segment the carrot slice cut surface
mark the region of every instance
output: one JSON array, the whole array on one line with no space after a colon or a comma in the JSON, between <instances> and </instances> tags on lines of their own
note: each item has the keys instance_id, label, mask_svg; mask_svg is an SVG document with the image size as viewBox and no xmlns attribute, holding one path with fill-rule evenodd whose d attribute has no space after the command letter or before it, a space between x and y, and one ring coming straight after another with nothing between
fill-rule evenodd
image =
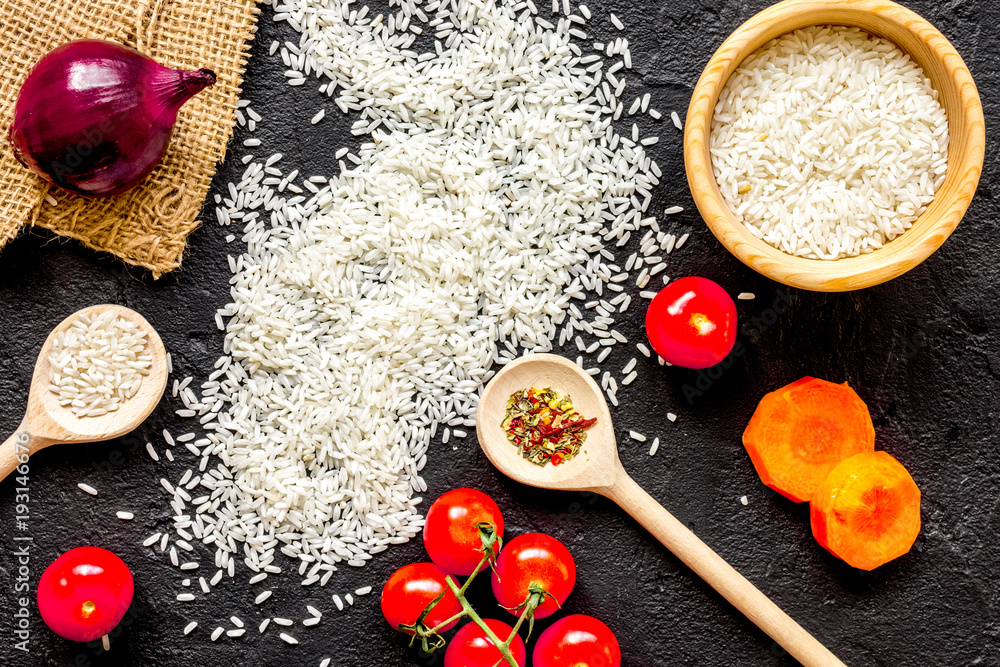
<instances>
[{"instance_id":1,"label":"carrot slice cut surface","mask_svg":"<svg viewBox=\"0 0 1000 667\"><path fill-rule=\"evenodd\" d=\"M743 443L763 483L795 502L809 501L818 486L839 462L858 453L874 451L874 428L867 406L847 384L837 384L815 378L805 377L763 397L743 434Z\"/></svg>"},{"instance_id":2,"label":"carrot slice cut surface","mask_svg":"<svg viewBox=\"0 0 1000 667\"><path fill-rule=\"evenodd\" d=\"M810 507L812 531L817 541L834 555L856 568L871 570L908 552L920 531L920 491L905 467L889 454L880 451L858 454L845 460L835 467L817 490Z\"/></svg>"}]
</instances>

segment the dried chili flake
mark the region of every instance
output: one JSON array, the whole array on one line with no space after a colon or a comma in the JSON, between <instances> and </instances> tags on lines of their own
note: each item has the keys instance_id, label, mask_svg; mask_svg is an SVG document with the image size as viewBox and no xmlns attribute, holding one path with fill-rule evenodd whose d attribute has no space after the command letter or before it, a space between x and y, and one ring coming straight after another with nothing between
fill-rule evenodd
<instances>
[{"instance_id":1,"label":"dried chili flake","mask_svg":"<svg viewBox=\"0 0 1000 667\"><path fill-rule=\"evenodd\" d=\"M523 457L538 465L544 465L550 462L554 465L558 465L570 459L579 452L586 438L585 429L596 423L596 419L585 419L573 407L571 399L550 388L541 389L531 388L515 392L508 400L506 414L502 424L509 441L519 448Z\"/></svg>"}]
</instances>

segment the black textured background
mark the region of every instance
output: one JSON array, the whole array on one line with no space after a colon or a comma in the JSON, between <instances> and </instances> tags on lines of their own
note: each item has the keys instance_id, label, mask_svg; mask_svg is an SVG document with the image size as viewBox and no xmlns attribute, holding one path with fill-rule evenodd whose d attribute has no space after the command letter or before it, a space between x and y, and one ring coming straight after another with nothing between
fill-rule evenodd
<instances>
[{"instance_id":1,"label":"black textured background","mask_svg":"<svg viewBox=\"0 0 1000 667\"><path fill-rule=\"evenodd\" d=\"M639 356L640 380L621 390L622 407L614 412L624 465L647 490L849 665L1000 665L1000 448L997 441L1000 370L997 170L996 154L989 149L982 184L968 214L952 238L924 264L889 284L850 294L818 294L786 289L755 274L726 253L700 221L686 189L679 134L669 122L669 110L684 114L689 93L711 53L732 30L768 3L715 0L684 2L590 0L595 38L610 36L609 9L625 20L636 69L626 74L632 95L649 91L664 120L637 117L644 132L662 136L651 152L665 172L653 209L679 203L688 209L671 224L693 231L689 245L671 256L669 275L704 275L732 292L753 291L757 300L738 303L743 353L713 377L660 366ZM137 435L104 444L52 448L31 459L31 582L58 553L86 543L106 547L121 555L136 575L135 606L108 656L99 647L74 644L52 635L32 609L30 655L16 651L11 631L15 484L0 484L4 580L0 626L0 665L176 665L316 665L328 655L336 666L441 664L407 649L380 617L377 591L393 569L426 557L419 541L392 549L361 570L345 566L325 589L301 587L295 575L249 587L245 571L194 603L176 603L182 577L159 551L139 546L145 536L170 526L170 510L157 478L176 480L193 461L181 446L174 464L149 460L142 446L149 438L163 451L159 430L186 433L194 423L172 415L179 403L168 397ZM536 529L563 539L576 558L580 578L565 611L596 614L618 634L627 665L789 665L795 663L619 510L601 498L526 489L497 475L470 437L458 446L433 444L428 458L426 503L453 486L472 485L493 494L505 511L509 536ZM742 430L761 395L805 374L850 383L870 406L879 446L905 463L923 491L923 530L912 553L869 574L856 571L830 556L811 539L807 508L776 496L761 485L739 441ZM35 357L49 329L77 308L101 302L123 303L146 315L173 354L176 376L203 380L222 350L213 311L227 302L227 255L240 249L223 238L232 231L209 222L193 234L181 269L160 280L40 231L27 232L0 253L0 427L10 433L19 422ZM298 39L285 24L275 25L265 8L247 77L246 96L266 119L256 133L265 143L255 154L286 153L283 169L322 174L337 168L332 153L349 141L350 122L311 86L288 88L279 57L266 55L272 39ZM1000 3L922 0L907 3L942 29L963 54L980 87L989 128L997 122ZM274 626L262 637L255 630L264 613L302 620L307 602L326 612L321 626L291 630L302 644L291 648L278 639ZM621 327L631 344L617 347L604 368L620 370L642 339L642 300L637 299ZM246 132L240 130L212 191L219 192L242 171ZM247 636L210 643L208 633L236 613L248 623ZM339 614L329 596L369 584L376 592ZM633 428L663 442L655 458L624 435ZM480 610L504 618L483 586L477 587ZM260 608L252 600L265 587L276 594ZM314 128L307 122L322 105L330 115ZM95 499L75 488L82 480L101 490ZM201 627L185 638L180 631L193 618ZM131 523L114 518L118 509L136 513ZM200 574L214 573L207 553Z\"/></svg>"}]
</instances>

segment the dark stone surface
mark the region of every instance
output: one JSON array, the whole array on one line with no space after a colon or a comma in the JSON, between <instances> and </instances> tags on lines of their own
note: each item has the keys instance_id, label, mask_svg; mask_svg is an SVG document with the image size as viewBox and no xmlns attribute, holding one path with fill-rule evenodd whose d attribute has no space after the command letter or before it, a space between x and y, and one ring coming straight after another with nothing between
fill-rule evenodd
<instances>
[{"instance_id":1,"label":"dark stone surface","mask_svg":"<svg viewBox=\"0 0 1000 667\"><path fill-rule=\"evenodd\" d=\"M622 407L615 414L624 465L648 491L851 666L1000 665L1000 447L997 440L1000 397L1000 273L996 261L998 160L990 149L980 191L957 233L929 261L889 284L853 294L816 294L786 289L751 272L725 252L699 220L685 185L679 131L643 116L639 123L663 136L652 152L665 173L653 209L676 203L688 208L674 223L692 229L690 245L672 256L669 274L710 276L732 292L755 291L757 300L738 304L745 352L687 401L684 387L697 385L699 375L639 359L640 380L621 391ZM262 586L247 586L245 574L194 603L176 603L181 576L158 551L140 547L143 538L170 525L170 510L157 478L177 479L192 461L181 447L175 463L152 463L142 445L165 427L180 435L193 425L172 415L178 403L168 397L137 434L111 443L49 449L30 461L30 525L24 533L15 530L15 483L0 484L0 524L4 529L0 665L160 666L175 665L316 665L327 655L338 666L441 664L408 650L380 618L377 590L389 574L404 563L427 558L419 541L392 549L363 569L344 568L324 590L300 588L296 575L266 582L276 595L260 609L252 603ZM601 498L526 489L497 475L471 438L458 448L433 444L426 473L429 501L455 485L472 485L492 493L506 513L509 536L532 530L548 531L570 546L581 576L565 610L600 616L618 633L627 665L790 665L794 662L618 509ZM851 383L871 407L879 446L904 462L922 489L924 528L912 553L869 574L856 571L827 554L810 536L807 508L775 496L761 485L739 440L742 430L761 395L805 374ZM40 231L26 232L0 254L0 388L4 403L0 426L9 433L18 424L36 354L50 327L78 308L101 302L124 303L148 317L174 355L177 377L204 378L222 349L213 311L227 302L228 280L226 233L212 222L193 233L182 269L160 280ZM58 639L42 624L32 604L30 655L13 649L11 596L16 576L13 535L31 535L30 587L57 554L85 543L111 548L131 566L138 584L134 611L110 653ZM631 93L651 92L656 109L682 112L703 64L725 36L767 3L761 1L699 0L690 3L591 0L597 39L609 36L609 8L625 20L637 70L628 76ZM258 131L268 154L278 148L305 173L327 173L352 121L335 112L314 128L307 121L322 104L315 87L287 88L279 59L265 53L273 38L292 36L265 11L247 78L247 95L265 118L288 117L287 125L266 121ZM999 4L967 0L910 2L954 41L969 64L983 94L989 128L997 124ZM308 602L326 612L320 627L294 629L301 645L287 647L272 629L260 637L255 629L263 612L302 620ZM209 642L208 633L235 613L251 628L246 637ZM216 193L240 171L245 131L240 133L216 180ZM329 596L372 584L376 592L338 615ZM631 427L664 442L655 458L624 436ZM622 327L633 343L642 340L642 307L633 307ZM616 349L605 367L619 369L635 354L633 345ZM480 610L503 618L484 586L476 586ZM101 490L95 499L75 488L83 480ZM190 618L202 625L187 638L180 631ZM114 518L121 508L136 513L131 523ZM203 556L201 574L211 575L210 558Z\"/></svg>"}]
</instances>

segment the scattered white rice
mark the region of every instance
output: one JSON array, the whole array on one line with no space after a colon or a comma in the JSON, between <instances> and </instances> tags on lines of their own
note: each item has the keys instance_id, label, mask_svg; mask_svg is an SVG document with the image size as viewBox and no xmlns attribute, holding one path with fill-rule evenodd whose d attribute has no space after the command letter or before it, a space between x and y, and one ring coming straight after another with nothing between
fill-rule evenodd
<instances>
[{"instance_id":1,"label":"scattered white rice","mask_svg":"<svg viewBox=\"0 0 1000 667\"><path fill-rule=\"evenodd\" d=\"M325 586L340 565L363 566L377 553L418 536L424 522L417 510L427 486L421 477L432 438L463 438L474 426L479 394L494 370L525 353L556 350L585 335L602 359L627 337L612 326L632 300L624 291L631 268L657 267L676 242L646 213L662 172L644 150L656 137L617 136L611 122L624 110L625 79L602 73L601 55L585 63L572 39L586 38L571 18L556 26L531 17L510 0L485 4L468 0L433 5L440 49L417 55L414 28L428 5L403 0L399 13L380 21L362 17L368 8L336 0L274 0L275 15L302 35L279 48L295 86L316 75L331 104L353 114L361 148L336 150L341 172L296 182L298 170L277 166L282 154L246 159L244 176L216 200L220 225L240 225L246 252L229 257L233 301L217 313L216 324L226 332L223 354L197 394L189 379L173 383L182 416L197 417L206 435L163 436L169 447L181 442L198 461L174 484L162 479L174 513L175 533L169 559L179 568L178 550L202 543L215 550L212 586L235 576L238 560L250 570L252 585L295 561L303 585ZM616 266L615 249L641 240L629 269ZM606 48L623 59L613 70L631 66L626 39L618 38ZM618 380L607 378L610 403L617 405ZM262 634L270 622L288 628L294 621L274 617L259 624ZM318 624L321 614L312 607L302 625ZM340 611L355 598L331 596ZM635 380L634 359L621 384ZM265 590L254 598L258 606L272 596ZM353 591L359 597L372 592L368 585Z\"/></svg>"},{"instance_id":2,"label":"scattered white rice","mask_svg":"<svg viewBox=\"0 0 1000 667\"><path fill-rule=\"evenodd\" d=\"M949 141L947 115L923 70L892 43L855 28L817 25L787 34L767 43L745 61L728 80L714 111L710 153L721 192L736 216L757 236L786 253L811 258L832 259L872 252L911 227L945 179Z\"/></svg>"},{"instance_id":3,"label":"scattered white rice","mask_svg":"<svg viewBox=\"0 0 1000 667\"><path fill-rule=\"evenodd\" d=\"M116 514L117 518L124 520L132 520L134 517L133 513L125 511L118 511Z\"/></svg>"},{"instance_id":4,"label":"scattered white rice","mask_svg":"<svg viewBox=\"0 0 1000 667\"><path fill-rule=\"evenodd\" d=\"M118 316L112 311L105 311L92 318L82 314L66 330L59 333L54 340L49 358L49 389L58 396L59 405L68 408L78 417L99 416L115 411L138 391L144 376L148 375L153 359L146 349L146 335L137 324Z\"/></svg>"},{"instance_id":5,"label":"scattered white rice","mask_svg":"<svg viewBox=\"0 0 1000 667\"><path fill-rule=\"evenodd\" d=\"M247 251L230 259L233 302L218 312L217 323L226 331L224 354L198 396L178 385L178 395L206 431L199 484L211 495L192 509L182 483L168 488L177 516L187 516L199 539L216 550L215 566L233 576L236 560L262 573L281 555L300 560L303 584L325 584L339 563L362 567L372 555L417 536L424 522L416 509L427 486L420 476L433 434L459 438L473 426L480 390L499 366L527 352L547 352L594 328L575 303L623 291L611 250L650 230L655 246L667 239L646 211L661 174L636 133L634 144L616 135L606 105L623 108L624 78L613 86L582 58L566 18L557 27L531 16L510 0L484 4L468 0L433 5L440 49L420 54L413 47L422 4L406 0L392 20L362 19L358 4L331 0L271 0L275 15L301 34L300 42L281 47L290 85L316 75L334 105L357 116L353 133L363 139L358 151L337 150L341 174L310 180L307 193L275 169L280 154L249 165L217 209L220 225L240 224ZM628 341L613 328L615 307L629 302L624 294L601 315L608 335L590 350ZM608 47L628 60L627 40L619 38ZM219 458L221 466L207 467L208 457Z\"/></svg>"},{"instance_id":6,"label":"scattered white rice","mask_svg":"<svg viewBox=\"0 0 1000 667\"><path fill-rule=\"evenodd\" d=\"M755 299L755 294L748 292L740 292L737 297L738 300L751 300Z\"/></svg>"},{"instance_id":7,"label":"scattered white rice","mask_svg":"<svg viewBox=\"0 0 1000 667\"><path fill-rule=\"evenodd\" d=\"M740 498L740 501L742 505L747 506L748 504L748 497L745 495Z\"/></svg>"},{"instance_id":8,"label":"scattered white rice","mask_svg":"<svg viewBox=\"0 0 1000 667\"><path fill-rule=\"evenodd\" d=\"M298 644L298 640L290 635L286 633L280 633L280 638L287 643L293 645Z\"/></svg>"},{"instance_id":9,"label":"scattered white rice","mask_svg":"<svg viewBox=\"0 0 1000 667\"><path fill-rule=\"evenodd\" d=\"M183 631L183 634L186 635L190 634L198 625L198 622L192 621L186 625Z\"/></svg>"},{"instance_id":10,"label":"scattered white rice","mask_svg":"<svg viewBox=\"0 0 1000 667\"><path fill-rule=\"evenodd\" d=\"M88 494L94 496L98 495L98 491L93 487L85 483L78 483L78 488Z\"/></svg>"}]
</instances>

